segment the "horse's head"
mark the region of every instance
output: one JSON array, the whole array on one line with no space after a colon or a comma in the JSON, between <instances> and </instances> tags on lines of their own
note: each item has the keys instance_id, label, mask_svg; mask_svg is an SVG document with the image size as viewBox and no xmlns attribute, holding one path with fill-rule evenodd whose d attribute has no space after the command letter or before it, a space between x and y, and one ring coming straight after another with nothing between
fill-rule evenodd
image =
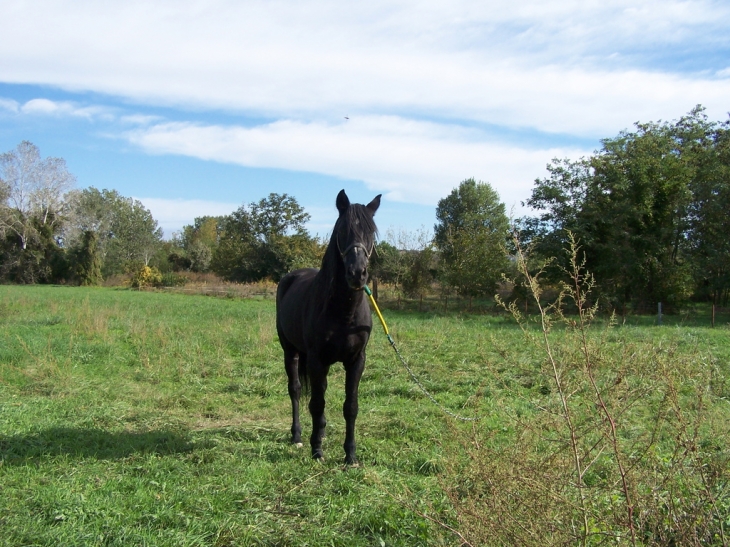
<instances>
[{"instance_id":1,"label":"horse's head","mask_svg":"<svg viewBox=\"0 0 730 547\"><path fill-rule=\"evenodd\" d=\"M366 285L368 278L368 262L374 248L377 229L373 219L374 215L380 204L381 195L376 196L368 205L351 204L344 190L341 190L337 196L336 205L339 212L339 217L334 229L333 237L344 266L347 284L353 289L361 289Z\"/></svg>"}]
</instances>

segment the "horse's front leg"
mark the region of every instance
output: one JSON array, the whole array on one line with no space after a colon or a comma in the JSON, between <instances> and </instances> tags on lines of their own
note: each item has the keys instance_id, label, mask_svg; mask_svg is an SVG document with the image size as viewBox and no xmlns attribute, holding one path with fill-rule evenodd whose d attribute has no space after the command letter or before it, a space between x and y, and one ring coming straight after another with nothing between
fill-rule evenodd
<instances>
[{"instance_id":1,"label":"horse's front leg","mask_svg":"<svg viewBox=\"0 0 730 547\"><path fill-rule=\"evenodd\" d=\"M322 442L322 438L324 437L326 424L325 412L325 394L327 387L327 379L328 367L324 366L318 361L313 360L308 363L308 369L310 384L311 395L309 404L309 408L312 419L313 426L310 441L312 452L312 457L316 459L323 459Z\"/></svg>"},{"instance_id":2,"label":"horse's front leg","mask_svg":"<svg viewBox=\"0 0 730 547\"><path fill-rule=\"evenodd\" d=\"M299 366L306 366L306 357L293 350L285 351L285 366L288 379L288 392L290 397L292 410L292 425L291 429L292 439L292 443L300 447L302 446L301 439L301 428L299 414L299 410L301 390L301 384L299 378Z\"/></svg>"},{"instance_id":3,"label":"horse's front leg","mask_svg":"<svg viewBox=\"0 0 730 547\"><path fill-rule=\"evenodd\" d=\"M355 424L358 412L358 392L360 380L364 371L365 365L365 352L364 349L354 361L345 364L346 373L345 392L345 400L343 406L343 413L346 424L346 433L344 447L346 464L353 465L357 463L356 453L355 432Z\"/></svg>"}]
</instances>

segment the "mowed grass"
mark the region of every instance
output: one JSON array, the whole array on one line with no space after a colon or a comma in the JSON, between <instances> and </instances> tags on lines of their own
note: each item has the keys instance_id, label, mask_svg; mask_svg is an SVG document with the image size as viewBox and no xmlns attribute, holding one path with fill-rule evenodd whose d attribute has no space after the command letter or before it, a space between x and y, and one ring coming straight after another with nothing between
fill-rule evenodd
<instances>
[{"instance_id":1,"label":"mowed grass","mask_svg":"<svg viewBox=\"0 0 730 547\"><path fill-rule=\"evenodd\" d=\"M459 507L454 506L450 472L467 464L474 453L464 442L480 431L497 445L510 437L514 416L528 416L541 406L535 400L552 396L539 373L544 358L507 316L438 315L384 311L399 348L426 387L441 404L461 415L482 417L480 423L462 422L446 415L422 394L399 362L375 322L361 389L357 437L361 467L345 469L342 464L344 377L341 365L331 368L327 398L328 422L324 464L311 460L308 447L298 449L289 443L290 409L281 350L276 335L274 302L93 288L0 285L0 545L144 545L177 546L274 545L461 545ZM620 327L605 337L611 352L646 343L697 357L697 367L713 367L712 413L719 428L730 419L730 331L726 326L714 329L681 327ZM308 436L312 425L303 411L304 436Z\"/></svg>"}]
</instances>

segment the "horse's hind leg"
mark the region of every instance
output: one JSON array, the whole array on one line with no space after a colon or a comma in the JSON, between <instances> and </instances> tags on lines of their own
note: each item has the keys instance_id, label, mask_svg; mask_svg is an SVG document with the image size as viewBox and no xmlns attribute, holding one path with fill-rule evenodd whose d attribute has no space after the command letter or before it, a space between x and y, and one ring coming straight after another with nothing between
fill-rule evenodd
<instances>
[{"instance_id":1,"label":"horse's hind leg","mask_svg":"<svg viewBox=\"0 0 730 547\"><path fill-rule=\"evenodd\" d=\"M310 413L312 417L313 428L310 440L313 458L318 459L323 458L322 443L322 439L325 433L326 421L324 412L325 408L325 394L327 387L327 376L328 368L320 363L312 363L310 360L308 367L311 395L309 406Z\"/></svg>"},{"instance_id":2,"label":"horse's hind leg","mask_svg":"<svg viewBox=\"0 0 730 547\"><path fill-rule=\"evenodd\" d=\"M285 366L288 379L288 390L291 401L292 411L292 424L291 431L293 443L300 447L302 446L301 437L301 428L299 416L299 404L301 392L301 384L299 378L299 371L300 357L299 353L293 350L285 350Z\"/></svg>"}]
</instances>

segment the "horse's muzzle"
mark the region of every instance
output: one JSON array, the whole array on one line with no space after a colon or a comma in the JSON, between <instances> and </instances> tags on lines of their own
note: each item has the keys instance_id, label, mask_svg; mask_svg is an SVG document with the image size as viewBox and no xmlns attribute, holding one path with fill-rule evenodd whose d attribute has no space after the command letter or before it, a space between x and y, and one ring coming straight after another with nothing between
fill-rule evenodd
<instances>
[{"instance_id":1,"label":"horse's muzzle","mask_svg":"<svg viewBox=\"0 0 730 547\"><path fill-rule=\"evenodd\" d=\"M348 270L345 276L346 281L350 288L354 290L360 290L367 284L368 278L368 273L366 268L360 269L352 269L348 268Z\"/></svg>"},{"instance_id":2,"label":"horse's muzzle","mask_svg":"<svg viewBox=\"0 0 730 547\"><path fill-rule=\"evenodd\" d=\"M358 290L362 288L368 281L368 254L366 248L361 245L351 245L343 256L345 275L345 280L351 289Z\"/></svg>"}]
</instances>

